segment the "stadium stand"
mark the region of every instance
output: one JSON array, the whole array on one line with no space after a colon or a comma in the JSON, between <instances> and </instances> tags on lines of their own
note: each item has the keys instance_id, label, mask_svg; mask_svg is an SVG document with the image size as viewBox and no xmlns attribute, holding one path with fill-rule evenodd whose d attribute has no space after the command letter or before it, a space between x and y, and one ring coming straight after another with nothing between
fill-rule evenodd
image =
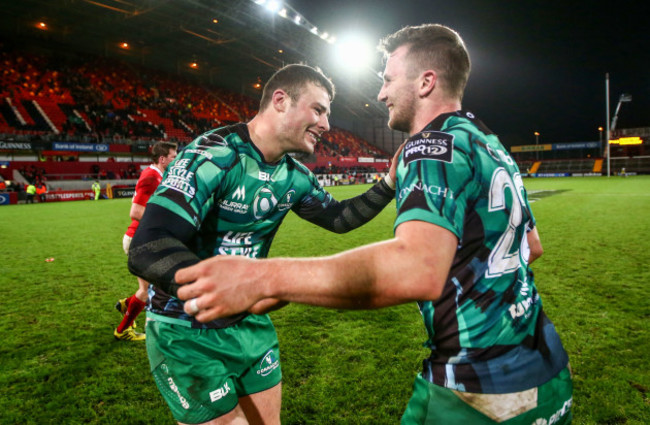
<instances>
[{"instance_id":1,"label":"stadium stand","mask_svg":"<svg viewBox=\"0 0 650 425\"><path fill-rule=\"evenodd\" d=\"M570 160L548 160L542 161L539 167L536 171L536 173L589 173L593 172L595 160L593 159L574 159Z\"/></svg>"},{"instance_id":2,"label":"stadium stand","mask_svg":"<svg viewBox=\"0 0 650 425\"><path fill-rule=\"evenodd\" d=\"M0 44L0 144L0 159L7 161L0 170L0 175L9 182L7 191L18 193L20 202L24 197L24 187L29 183L45 182L49 188L48 199L61 200L68 194L67 200L89 199L87 195L75 192L89 191L91 181L100 180L104 186L128 188L136 182L141 170L149 164L147 148L158 139L177 142L181 148L203 132L229 123L247 121L256 114L258 101L222 88L210 86L135 65L101 57L83 56L38 55L20 50L7 50ZM333 127L317 145L315 155L299 158L310 168L323 173L322 184L347 184L375 181L387 168L390 155L349 131ZM359 163L370 158L371 164ZM75 147L68 151L62 145ZM120 196L129 196L126 189Z\"/></svg>"},{"instance_id":3,"label":"stadium stand","mask_svg":"<svg viewBox=\"0 0 650 425\"><path fill-rule=\"evenodd\" d=\"M28 181L32 181L37 174L54 183L59 180L92 180L96 179L103 180L136 179L139 175L140 169L140 165L148 166L150 162L147 158L141 158L141 161L131 162L82 162L78 161L68 162L52 162L28 161L14 162L9 166L4 174L10 174L13 180L16 171L20 173L23 178Z\"/></svg>"},{"instance_id":4,"label":"stadium stand","mask_svg":"<svg viewBox=\"0 0 650 425\"><path fill-rule=\"evenodd\" d=\"M45 140L51 140L54 134L59 141L105 142L109 143L122 142L131 143L135 140L169 140L184 144L205 131L228 123L248 120L257 112L256 100L216 87L207 87L168 76L160 72L102 58L61 63L44 57L24 53L2 51L3 72L1 78L0 132L15 135L40 136ZM316 154L331 157L377 157L388 158L389 154L373 146L366 141L346 130L334 128L324 137Z\"/></svg>"},{"instance_id":5,"label":"stadium stand","mask_svg":"<svg viewBox=\"0 0 650 425\"><path fill-rule=\"evenodd\" d=\"M520 161L516 161L521 174L527 174L533 172L532 170L533 164L536 162L532 161L526 160L522 160Z\"/></svg>"},{"instance_id":6,"label":"stadium stand","mask_svg":"<svg viewBox=\"0 0 650 425\"><path fill-rule=\"evenodd\" d=\"M541 161L518 161L517 163L522 174L527 175L593 175L606 174L606 158L577 158L573 159L548 159ZM650 156L637 156L633 157L612 157L610 160L610 169L612 174L618 174L624 169L627 174L650 174Z\"/></svg>"},{"instance_id":7,"label":"stadium stand","mask_svg":"<svg viewBox=\"0 0 650 425\"><path fill-rule=\"evenodd\" d=\"M610 159L610 167L613 173L620 173L622 169L625 169L626 173L650 174L650 156L639 156L637 157L614 157Z\"/></svg>"}]
</instances>

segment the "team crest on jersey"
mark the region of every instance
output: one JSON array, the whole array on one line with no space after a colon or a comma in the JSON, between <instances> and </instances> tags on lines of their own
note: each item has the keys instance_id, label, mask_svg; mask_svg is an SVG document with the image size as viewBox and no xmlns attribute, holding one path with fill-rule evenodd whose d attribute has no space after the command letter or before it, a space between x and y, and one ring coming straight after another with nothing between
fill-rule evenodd
<instances>
[{"instance_id":1,"label":"team crest on jersey","mask_svg":"<svg viewBox=\"0 0 650 425\"><path fill-rule=\"evenodd\" d=\"M293 207L293 200L295 196L295 191L296 190L292 189L290 191L285 194L281 201L278 205L278 211L285 211Z\"/></svg>"},{"instance_id":2,"label":"team crest on jersey","mask_svg":"<svg viewBox=\"0 0 650 425\"><path fill-rule=\"evenodd\" d=\"M262 219L270 213L275 208L278 203L278 201L273 192L267 187L262 187L258 192L255 197L253 204L253 210L254 218L258 220Z\"/></svg>"},{"instance_id":3,"label":"team crest on jersey","mask_svg":"<svg viewBox=\"0 0 650 425\"><path fill-rule=\"evenodd\" d=\"M273 350L269 350L260 362L259 367L256 373L262 376L267 376L272 372L279 367L280 363Z\"/></svg>"},{"instance_id":4,"label":"team crest on jersey","mask_svg":"<svg viewBox=\"0 0 650 425\"><path fill-rule=\"evenodd\" d=\"M454 136L447 133L435 131L423 131L409 138L404 148L403 158L404 166L414 161L423 160L432 160L441 161L449 163L453 162L453 144Z\"/></svg>"}]
</instances>

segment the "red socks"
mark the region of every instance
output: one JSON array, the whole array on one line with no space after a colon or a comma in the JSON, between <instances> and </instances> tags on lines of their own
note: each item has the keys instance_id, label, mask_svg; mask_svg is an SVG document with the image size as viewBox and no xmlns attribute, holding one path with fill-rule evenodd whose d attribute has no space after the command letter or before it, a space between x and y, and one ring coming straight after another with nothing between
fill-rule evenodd
<instances>
[{"instance_id":1,"label":"red socks","mask_svg":"<svg viewBox=\"0 0 650 425\"><path fill-rule=\"evenodd\" d=\"M136 318L146 305L146 302L141 301L133 294L127 301L127 311L124 316L123 319L117 329L117 333L122 333L126 329L132 325Z\"/></svg>"}]
</instances>

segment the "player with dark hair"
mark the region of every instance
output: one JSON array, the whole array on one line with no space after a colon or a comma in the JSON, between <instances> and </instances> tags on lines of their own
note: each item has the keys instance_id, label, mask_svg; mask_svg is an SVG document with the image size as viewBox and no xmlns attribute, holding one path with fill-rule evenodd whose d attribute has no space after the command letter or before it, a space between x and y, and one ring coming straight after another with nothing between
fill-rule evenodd
<instances>
[{"instance_id":1,"label":"player with dark hair","mask_svg":"<svg viewBox=\"0 0 650 425\"><path fill-rule=\"evenodd\" d=\"M144 213L147 202L160 183L164 172L177 155L177 144L169 142L157 142L152 146L151 155L153 163L141 173L136 185L130 212L131 223L123 238L123 252L128 253L132 238ZM148 298L148 282L138 277L138 290L131 296L118 301L115 307L124 317L114 332L115 338L119 340L132 341L144 340L147 335L135 331L135 320L146 305Z\"/></svg>"},{"instance_id":2,"label":"player with dark hair","mask_svg":"<svg viewBox=\"0 0 650 425\"><path fill-rule=\"evenodd\" d=\"M266 257L279 226L290 209L300 217L331 231L342 233L361 226L379 213L394 197L395 165L388 176L357 197L339 202L323 189L314 175L302 164L286 153L293 152L314 153L314 147L323 133L329 130L330 104L335 94L334 85L320 70L304 65L289 65L274 73L265 86L259 113L250 121L212 130L197 138L182 151L150 201L133 240L129 254L129 268L135 274L152 283L147 318L147 349L154 378L176 420L182 423L228 424L232 423L279 424L281 404L281 373L277 335L267 312L285 305L274 300L265 300L251 310L257 314L242 313L201 323L185 312L185 303L176 297L175 271L213 256ZM229 276L223 275L218 278L225 282Z\"/></svg>"},{"instance_id":3,"label":"player with dark hair","mask_svg":"<svg viewBox=\"0 0 650 425\"><path fill-rule=\"evenodd\" d=\"M410 133L398 160L396 200L395 238L327 257L295 259L282 258L263 260L236 258L213 258L176 273L177 284L185 284L177 292L180 299L192 299L184 307L200 321L209 321L243 311L267 298L337 308L379 308L416 300L429 337L425 345L432 350L414 384L413 395L402 418L402 424L565 424L571 422L572 384L567 355L554 326L544 312L529 264L542 254L542 247L518 167L495 135L474 114L461 108L462 95L469 75L471 61L460 35L445 26L431 24L401 29L381 42L386 56L384 83L377 98L388 106L390 128Z\"/></svg>"}]
</instances>

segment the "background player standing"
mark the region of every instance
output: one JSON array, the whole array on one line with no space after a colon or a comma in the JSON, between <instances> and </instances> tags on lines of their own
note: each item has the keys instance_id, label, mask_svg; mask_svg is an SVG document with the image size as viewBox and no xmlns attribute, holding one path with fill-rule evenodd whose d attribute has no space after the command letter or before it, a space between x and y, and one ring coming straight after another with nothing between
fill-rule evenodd
<instances>
[{"instance_id":1,"label":"background player standing","mask_svg":"<svg viewBox=\"0 0 650 425\"><path fill-rule=\"evenodd\" d=\"M243 311L267 298L338 308L379 308L416 300L428 335L426 346L432 350L415 380L413 394L402 419L402 424L507 424L527 425L541 423L565 424L571 422L572 384L567 355L554 326L544 312L529 264L542 254L542 248L518 167L495 135L473 114L460 106L470 69L469 55L459 34L445 26L432 24L405 28L382 41L386 59L384 83L377 98L388 106L390 128L410 134L398 161L396 200L395 238L328 257L292 259L283 258L263 260L217 257L176 273L177 283L192 283L177 290L180 299L194 299L184 307L202 322Z\"/></svg>"},{"instance_id":2,"label":"background player standing","mask_svg":"<svg viewBox=\"0 0 650 425\"><path fill-rule=\"evenodd\" d=\"M94 194L94 199L96 202L99 198L101 193L101 186L99 182L100 181L95 180L91 186L91 188Z\"/></svg>"},{"instance_id":3,"label":"background player standing","mask_svg":"<svg viewBox=\"0 0 650 425\"><path fill-rule=\"evenodd\" d=\"M137 182L130 211L131 223L123 238L123 251L128 255L130 244L133 236L144 213L147 202L160 183L164 172L177 155L177 145L169 142L158 142L153 145L151 152L153 163L143 171ZM133 341L144 340L147 335L135 332L135 320L146 304L148 297L148 282L138 277L138 289L133 296L119 300L115 307L123 315L123 319L114 332L115 339Z\"/></svg>"}]
</instances>

